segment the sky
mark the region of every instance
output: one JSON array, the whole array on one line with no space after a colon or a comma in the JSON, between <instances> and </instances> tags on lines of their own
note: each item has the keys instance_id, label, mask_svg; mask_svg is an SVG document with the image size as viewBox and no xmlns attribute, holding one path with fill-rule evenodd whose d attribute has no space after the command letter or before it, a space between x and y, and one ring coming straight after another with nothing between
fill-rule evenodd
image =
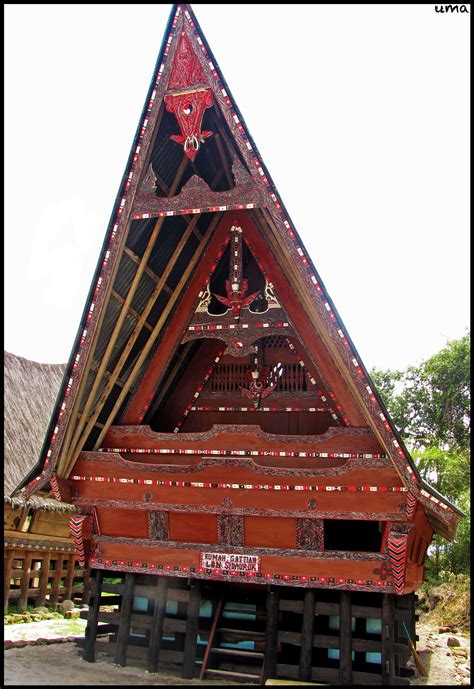
<instances>
[{"instance_id":1,"label":"sky","mask_svg":"<svg viewBox=\"0 0 474 689\"><path fill-rule=\"evenodd\" d=\"M469 218L470 27L468 13L438 13L432 4L322 4L222 5L194 4L193 9L232 94L294 224L366 367L401 369L434 355L450 340L464 336L469 328L470 259ZM41 363L65 363L69 358L119 186L148 89L170 11L171 4L5 4L5 116L4 349Z\"/></svg>"}]
</instances>

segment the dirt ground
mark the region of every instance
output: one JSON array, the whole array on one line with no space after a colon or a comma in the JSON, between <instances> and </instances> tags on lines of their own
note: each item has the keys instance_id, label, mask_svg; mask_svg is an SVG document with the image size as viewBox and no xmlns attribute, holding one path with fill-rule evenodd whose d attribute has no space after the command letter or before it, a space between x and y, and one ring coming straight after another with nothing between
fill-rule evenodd
<instances>
[{"instance_id":1,"label":"dirt ground","mask_svg":"<svg viewBox=\"0 0 474 689\"><path fill-rule=\"evenodd\" d=\"M422 677L418 671L411 681L412 685L436 686L440 685L449 686L470 686L470 638L464 634L456 632L444 633L439 633L439 628L420 620L416 627L419 638L416 647L421 661L428 673L428 677ZM467 656L457 655L447 644L448 638L454 638L458 640L461 647L466 650ZM415 667L414 663L411 658L409 666Z\"/></svg>"},{"instance_id":2,"label":"dirt ground","mask_svg":"<svg viewBox=\"0 0 474 689\"><path fill-rule=\"evenodd\" d=\"M122 667L114 665L108 656L98 652L95 664L82 661L80 650L73 641L39 646L29 646L4 650L4 685L9 686L22 686L141 685L164 685L171 684L190 685L197 684L216 685L231 684L216 680L183 680L175 675L162 673L152 674L141 668L130 666ZM411 681L412 685L438 686L449 686L470 685L470 639L461 633L439 633L438 628L420 621L417 626L417 632L420 638L416 646L421 660L428 672L428 677L424 678L417 672ZM6 639L31 638L62 636L66 629L59 619L56 625L52 622L9 625L4 628ZM448 637L455 637L459 642L461 647L466 649L467 657L453 653L447 643ZM80 629L74 632L75 636L82 635ZM32 630L31 625L40 625Z\"/></svg>"}]
</instances>

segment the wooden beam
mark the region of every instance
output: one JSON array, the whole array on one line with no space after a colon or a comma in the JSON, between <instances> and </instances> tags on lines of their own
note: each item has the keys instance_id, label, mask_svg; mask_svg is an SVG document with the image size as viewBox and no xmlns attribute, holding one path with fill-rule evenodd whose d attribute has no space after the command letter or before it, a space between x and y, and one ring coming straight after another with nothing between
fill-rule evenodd
<instances>
[{"instance_id":1,"label":"wooden beam","mask_svg":"<svg viewBox=\"0 0 474 689\"><path fill-rule=\"evenodd\" d=\"M225 153L222 142L220 132L214 136L216 142L217 148L222 161L223 166L228 183L231 188L235 186L235 182L230 168Z\"/></svg>"},{"instance_id":2,"label":"wooden beam","mask_svg":"<svg viewBox=\"0 0 474 689\"><path fill-rule=\"evenodd\" d=\"M197 651L197 639L199 627L199 615L201 599L201 580L192 580L190 587L190 595L188 604L187 615L185 643L182 676L185 680L194 678L194 673Z\"/></svg>"},{"instance_id":3,"label":"wooden beam","mask_svg":"<svg viewBox=\"0 0 474 689\"><path fill-rule=\"evenodd\" d=\"M84 426L91 410L95 402L95 396L98 390L104 372L106 368L116 342L120 334L122 326L147 264L149 258L154 247L165 219L164 215L156 221L140 264L135 274L109 340L94 380L92 387L88 392L88 398L82 412L82 416L70 441L69 446L65 448L66 453L71 449L73 453L81 437L84 436ZM187 165L188 159L184 154L170 190L173 194L177 187ZM87 427L92 428L94 421L91 425L87 421Z\"/></svg>"},{"instance_id":4,"label":"wooden beam","mask_svg":"<svg viewBox=\"0 0 474 689\"><path fill-rule=\"evenodd\" d=\"M104 572L103 570L94 570L91 573L91 593L89 601L89 608L85 633L85 637L83 653L83 660L90 662L95 662L95 645L96 641L99 615L102 583Z\"/></svg>"},{"instance_id":5,"label":"wooden beam","mask_svg":"<svg viewBox=\"0 0 474 689\"><path fill-rule=\"evenodd\" d=\"M149 313L153 307L160 293L162 287L165 283L175 264L170 261L167 266L144 308L143 312L127 342L113 371L103 390L92 415L89 419L76 446L71 450L74 455L77 448L81 449L102 410L113 387L142 329L144 323ZM175 254L178 257L184 249L192 231L194 225L200 216L196 215L186 229L176 249ZM154 337L152 333L149 337Z\"/></svg>"},{"instance_id":6,"label":"wooden beam","mask_svg":"<svg viewBox=\"0 0 474 689\"><path fill-rule=\"evenodd\" d=\"M213 605L213 618L211 628L209 632L207 644L203 658L199 676L199 680L203 679L205 675L210 654L213 647L213 644L217 628L221 615L224 600L222 596Z\"/></svg>"},{"instance_id":7,"label":"wooden beam","mask_svg":"<svg viewBox=\"0 0 474 689\"><path fill-rule=\"evenodd\" d=\"M215 232L214 238L202 261L197 270L193 270L192 279L173 317L147 370L146 380L143 376L121 419L121 423L128 424L135 424L142 411L145 402L160 383L168 365L172 355L179 345L182 332L192 316L192 311L200 291L215 259L217 253L231 226L232 220L219 212L213 219L203 241L207 243L211 240L216 223L220 223ZM204 253L206 247L201 242L202 250L200 255ZM193 258L193 268L198 261ZM174 291L178 293L178 288Z\"/></svg>"},{"instance_id":8,"label":"wooden beam","mask_svg":"<svg viewBox=\"0 0 474 689\"><path fill-rule=\"evenodd\" d=\"M6 557L4 565L4 612L6 615L9 600L10 584L12 564L15 556L15 550L7 550Z\"/></svg>"},{"instance_id":9,"label":"wooden beam","mask_svg":"<svg viewBox=\"0 0 474 689\"><path fill-rule=\"evenodd\" d=\"M164 576L158 576L154 594L154 607L152 625L148 653L148 672L155 673L158 671L159 656L161 648L163 629L163 624L166 610L167 596L168 577Z\"/></svg>"},{"instance_id":10,"label":"wooden beam","mask_svg":"<svg viewBox=\"0 0 474 689\"><path fill-rule=\"evenodd\" d=\"M311 681L312 663L313 641L314 613L315 611L315 593L314 589L306 589L304 596L304 601L302 625L300 654L299 675L299 680L307 681Z\"/></svg>"},{"instance_id":11,"label":"wooden beam","mask_svg":"<svg viewBox=\"0 0 474 689\"><path fill-rule=\"evenodd\" d=\"M395 670L395 652L394 645L395 641L394 632L394 622L393 595L389 594L383 594L382 600L381 639L382 650L381 657L382 681L382 685L390 685L394 684Z\"/></svg>"},{"instance_id":12,"label":"wooden beam","mask_svg":"<svg viewBox=\"0 0 474 689\"><path fill-rule=\"evenodd\" d=\"M189 341L184 346L182 355L178 358L175 364L161 387L159 392L152 407L148 411L150 418L155 414L168 390L171 385L178 370L190 349L194 343L193 341Z\"/></svg>"},{"instance_id":13,"label":"wooden beam","mask_svg":"<svg viewBox=\"0 0 474 689\"><path fill-rule=\"evenodd\" d=\"M117 665L126 666L126 655L130 632L130 626L134 600L135 574L131 572L127 572L126 574L120 610L120 618L117 636L116 649L114 661Z\"/></svg>"},{"instance_id":14,"label":"wooden beam","mask_svg":"<svg viewBox=\"0 0 474 689\"><path fill-rule=\"evenodd\" d=\"M350 386L350 375L340 359L336 361L334 357L334 343L329 348L326 339L330 338L327 326L316 312L314 305L296 270L295 262L289 259L288 254L283 245L283 240L275 230L273 224L265 223L263 233L248 214L242 218L241 225L249 238L254 250L262 262L269 279L273 283L285 309L292 320L301 340L305 343L307 351L316 351L318 355L318 368L344 410L352 426L366 426L366 420L359 402L360 394L354 399ZM275 263L269 265L266 255L270 249ZM258 209L254 216L266 217Z\"/></svg>"},{"instance_id":15,"label":"wooden beam","mask_svg":"<svg viewBox=\"0 0 474 689\"><path fill-rule=\"evenodd\" d=\"M47 552L44 556L42 562L39 592L36 603L37 606L42 606L45 604L47 591L47 587L49 579L49 569L51 558L51 553Z\"/></svg>"},{"instance_id":16,"label":"wooden beam","mask_svg":"<svg viewBox=\"0 0 474 689\"><path fill-rule=\"evenodd\" d=\"M82 417L77 425L76 430L70 443L70 447L73 451L81 436L88 416L95 402L95 397L112 352L120 333L130 305L141 279L148 259L155 244L164 221L163 216L156 222L143 257L142 263L138 267L116 322L94 380L92 387L88 392L88 398L82 412Z\"/></svg>"},{"instance_id":17,"label":"wooden beam","mask_svg":"<svg viewBox=\"0 0 474 689\"><path fill-rule=\"evenodd\" d=\"M74 579L75 563L76 559L75 554L70 554L67 559L68 564L68 568L66 582L66 589L64 595L64 600L69 600L72 598L73 580Z\"/></svg>"},{"instance_id":18,"label":"wooden beam","mask_svg":"<svg viewBox=\"0 0 474 689\"><path fill-rule=\"evenodd\" d=\"M223 141L227 147L230 156L233 160L237 156L242 158L240 152L232 143L227 133L225 128L224 119L216 102L212 105L214 106L214 111L217 116L215 119L216 125L221 136Z\"/></svg>"},{"instance_id":19,"label":"wooden beam","mask_svg":"<svg viewBox=\"0 0 474 689\"><path fill-rule=\"evenodd\" d=\"M353 684L352 669L352 624L351 601L351 593L348 591L340 591L340 610L339 649L340 653L339 664L339 684L344 685L349 685Z\"/></svg>"},{"instance_id":20,"label":"wooden beam","mask_svg":"<svg viewBox=\"0 0 474 689\"><path fill-rule=\"evenodd\" d=\"M111 295L115 301L121 305L126 301L114 290L113 290ZM129 309L129 313L137 322L141 315L134 309L130 305ZM154 328L148 322L144 322L144 327L151 332ZM96 371L97 370L98 366L95 366Z\"/></svg>"},{"instance_id":21,"label":"wooden beam","mask_svg":"<svg viewBox=\"0 0 474 689\"><path fill-rule=\"evenodd\" d=\"M96 338L89 349L81 376L78 389L74 397L72 407L69 415L68 422L56 463L57 471L59 471L63 462L63 458L67 455L67 451L75 426L72 420L77 413L83 398L84 390L88 380L88 375L90 368L94 361L94 355L97 343ZM117 252L117 259L114 264L110 278L107 283L106 292L96 326L96 332L100 332L101 327L103 322L109 297L115 281L120 261L121 253L126 244L130 228L132 224L132 220L128 218ZM165 105L163 101L160 107L157 117L154 130L147 151L142 171L142 177L146 174L148 163L158 130L165 112Z\"/></svg>"},{"instance_id":22,"label":"wooden beam","mask_svg":"<svg viewBox=\"0 0 474 689\"><path fill-rule=\"evenodd\" d=\"M16 529L17 532L21 532L23 531L23 527L25 523L30 511L30 506L29 508L26 504L22 509Z\"/></svg>"},{"instance_id":23,"label":"wooden beam","mask_svg":"<svg viewBox=\"0 0 474 689\"><path fill-rule=\"evenodd\" d=\"M279 591L270 585L267 590L266 609L265 656L264 662L265 670L265 679L275 678L277 671L277 653L278 633Z\"/></svg>"},{"instance_id":24,"label":"wooden beam","mask_svg":"<svg viewBox=\"0 0 474 689\"><path fill-rule=\"evenodd\" d=\"M57 553L56 567L54 573L53 583L51 588L50 601L53 605L57 603L60 593L60 584L62 575L63 567L63 559L64 557L62 553Z\"/></svg>"},{"instance_id":25,"label":"wooden beam","mask_svg":"<svg viewBox=\"0 0 474 689\"><path fill-rule=\"evenodd\" d=\"M106 421L104 423L104 427L95 444L94 448L100 447L100 444L123 401L128 391L133 384L150 350L153 345L177 300L190 276L194 273L195 266L205 249L209 241L211 232L204 237L201 243L196 249L194 254L187 266L172 296L165 307L157 323L153 332L144 346L138 359L135 363L127 381ZM81 449L79 446L76 450L71 462L72 467Z\"/></svg>"},{"instance_id":26,"label":"wooden beam","mask_svg":"<svg viewBox=\"0 0 474 689\"><path fill-rule=\"evenodd\" d=\"M133 252L129 247L125 247L124 252L129 256L132 261L138 265L140 265L141 261L140 257ZM156 283L160 282L160 277L147 265L145 268L145 273ZM168 285L164 285L164 291L168 294L172 294L172 289ZM188 223L189 225L189 220L184 216ZM122 302L125 301L121 296Z\"/></svg>"},{"instance_id":27,"label":"wooden beam","mask_svg":"<svg viewBox=\"0 0 474 689\"><path fill-rule=\"evenodd\" d=\"M27 551L24 558L23 563L23 571L21 581L21 592L20 597L17 603L18 611L23 612L27 609L28 593L30 577L30 571L32 559L32 553Z\"/></svg>"},{"instance_id":28,"label":"wooden beam","mask_svg":"<svg viewBox=\"0 0 474 689\"><path fill-rule=\"evenodd\" d=\"M59 473L66 457L67 459L67 452L72 435L74 431L75 425L72 420L77 417L78 412L84 393L84 389L88 380L88 375L94 362L94 356L97 340L94 340L87 354L86 360L77 391L74 398L66 429L56 464L56 471ZM96 332L100 332L101 327L104 319L107 305L113 285L115 281L120 261L116 259L106 290L107 290L98 319L96 326ZM120 251L125 245L129 230L131 226L131 220L129 220L126 225L120 244L118 251L118 255L120 255Z\"/></svg>"}]
</instances>

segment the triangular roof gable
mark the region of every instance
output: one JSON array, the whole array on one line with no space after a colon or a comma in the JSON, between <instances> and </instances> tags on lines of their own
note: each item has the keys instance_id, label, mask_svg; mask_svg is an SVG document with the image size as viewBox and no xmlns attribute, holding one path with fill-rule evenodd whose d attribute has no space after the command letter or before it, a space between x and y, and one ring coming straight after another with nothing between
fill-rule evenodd
<instances>
[{"instance_id":1,"label":"triangular roof gable","mask_svg":"<svg viewBox=\"0 0 474 689\"><path fill-rule=\"evenodd\" d=\"M239 111L192 11L188 5L173 5L153 77L114 208L72 353L38 466L28 478L43 470L28 486L27 493L44 485L52 474L65 435L75 398L82 382L82 372L90 355L111 277L117 269L126 222L131 217L147 217L139 209L135 216L131 215L137 199L138 184L145 174L145 163L155 130L156 120L167 89L176 51L179 45L178 32L183 30L199 62L199 79L203 76L217 103L236 146L251 175L254 190L259 190L261 204L267 207L273 229L280 245L293 265L293 278L306 293L312 306L312 316L325 326L320 333L357 398L363 402L369 424L388 452L408 488L439 520L440 530L453 535L460 512L422 481L411 458L379 397L342 321L296 231ZM175 211L158 213L164 216L175 215ZM251 199L244 207L254 207ZM229 204L225 209L240 207ZM188 208L189 214L197 209Z\"/></svg>"},{"instance_id":2,"label":"triangular roof gable","mask_svg":"<svg viewBox=\"0 0 474 689\"><path fill-rule=\"evenodd\" d=\"M141 382L120 420L122 424L151 423L150 401L155 399L164 382L168 383L176 364L183 357L177 354L178 345L208 337L217 338L215 347L206 347L207 361L187 361L191 379L195 377L196 368L202 368L205 381L210 380L207 371L215 356L236 357L239 363L247 355L247 364L254 361L253 343L259 342L266 336L278 337L290 361L302 368L309 382L307 398L313 393L313 400L320 411L323 407L338 425L367 426L366 421L348 391L342 378L334 368L318 335L308 327L304 312L296 297L277 260L272 261L265 242L251 218L242 213L239 219L229 214L223 235L216 235L209 247L209 258L216 257L210 271L206 265L201 266L187 290L190 299L194 296L193 306L181 304L168 327L166 337L142 376ZM257 285L256 278L260 275L260 289L247 297L247 286L241 300L239 295L236 308L228 308L233 304L222 295L224 279L228 290L233 279L241 283L249 274L243 270L243 247L247 247L254 270L251 292ZM207 310L214 292L214 271L220 272L221 294L215 299L224 303L227 309L219 318ZM255 295L261 300L261 311L251 311ZM180 384L193 385L181 369ZM179 407L173 411L179 415ZM203 283L199 290L201 278Z\"/></svg>"}]
</instances>

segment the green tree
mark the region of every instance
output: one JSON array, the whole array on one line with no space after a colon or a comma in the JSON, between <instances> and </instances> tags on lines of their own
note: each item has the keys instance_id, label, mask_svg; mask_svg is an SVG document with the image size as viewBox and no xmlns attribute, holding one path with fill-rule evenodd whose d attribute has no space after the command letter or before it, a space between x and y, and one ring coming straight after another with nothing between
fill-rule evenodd
<instances>
[{"instance_id":1,"label":"green tree","mask_svg":"<svg viewBox=\"0 0 474 689\"><path fill-rule=\"evenodd\" d=\"M436 535L434 541L435 557L428 567L430 573L437 577L442 570L458 573L469 572L470 531L469 526L470 498L469 489L470 459L470 334L456 340L449 341L441 351L418 366L410 366L402 371L384 371L372 370L371 375L395 425L414 458L421 476L467 515L460 523L455 541L448 544Z\"/></svg>"},{"instance_id":2,"label":"green tree","mask_svg":"<svg viewBox=\"0 0 474 689\"><path fill-rule=\"evenodd\" d=\"M406 444L412 449L420 449L433 446L448 450L468 450L470 441L470 334L458 340L448 341L445 348L418 366L410 366L403 371L379 371L373 368L371 375L392 418Z\"/></svg>"}]
</instances>

